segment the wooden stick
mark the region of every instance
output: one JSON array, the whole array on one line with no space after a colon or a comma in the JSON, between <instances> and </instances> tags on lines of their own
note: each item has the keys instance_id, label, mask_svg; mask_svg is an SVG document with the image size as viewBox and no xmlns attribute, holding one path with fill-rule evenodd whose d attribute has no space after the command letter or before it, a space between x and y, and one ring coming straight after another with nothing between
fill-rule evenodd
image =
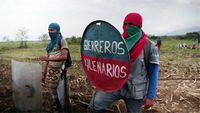
<instances>
[{"instance_id":1,"label":"wooden stick","mask_svg":"<svg viewBox=\"0 0 200 113\"><path fill-rule=\"evenodd\" d=\"M164 108L167 112L171 113L171 111L165 107Z\"/></svg>"},{"instance_id":2,"label":"wooden stick","mask_svg":"<svg viewBox=\"0 0 200 113\"><path fill-rule=\"evenodd\" d=\"M168 76L163 79L167 79L172 75L168 75Z\"/></svg>"},{"instance_id":3,"label":"wooden stick","mask_svg":"<svg viewBox=\"0 0 200 113\"><path fill-rule=\"evenodd\" d=\"M120 109L119 105L116 105L117 109L119 113L122 113Z\"/></svg>"},{"instance_id":4,"label":"wooden stick","mask_svg":"<svg viewBox=\"0 0 200 113\"><path fill-rule=\"evenodd\" d=\"M156 101L162 101L162 99L156 99Z\"/></svg>"},{"instance_id":5,"label":"wooden stick","mask_svg":"<svg viewBox=\"0 0 200 113\"><path fill-rule=\"evenodd\" d=\"M163 78L159 78L159 80L197 80L195 81L200 80L200 78L167 78L169 79Z\"/></svg>"},{"instance_id":6,"label":"wooden stick","mask_svg":"<svg viewBox=\"0 0 200 113\"><path fill-rule=\"evenodd\" d=\"M89 106L89 103L79 100L72 100L75 102L81 103L81 104ZM106 108L107 111L114 112L114 110L109 108Z\"/></svg>"},{"instance_id":7,"label":"wooden stick","mask_svg":"<svg viewBox=\"0 0 200 113\"><path fill-rule=\"evenodd\" d=\"M198 99L200 99L200 97L197 97L199 96L192 94L194 93L186 93Z\"/></svg>"},{"instance_id":8,"label":"wooden stick","mask_svg":"<svg viewBox=\"0 0 200 113\"><path fill-rule=\"evenodd\" d=\"M173 98L173 94L171 94L171 97L170 102L172 102Z\"/></svg>"},{"instance_id":9,"label":"wooden stick","mask_svg":"<svg viewBox=\"0 0 200 113\"><path fill-rule=\"evenodd\" d=\"M189 101L185 100L183 101L187 102L189 105L193 106Z\"/></svg>"}]
</instances>

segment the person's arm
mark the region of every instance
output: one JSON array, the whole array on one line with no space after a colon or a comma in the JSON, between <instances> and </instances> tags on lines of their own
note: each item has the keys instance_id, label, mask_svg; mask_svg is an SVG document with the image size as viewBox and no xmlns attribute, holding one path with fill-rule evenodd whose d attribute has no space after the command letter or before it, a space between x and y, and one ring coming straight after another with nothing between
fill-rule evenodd
<instances>
[{"instance_id":1,"label":"person's arm","mask_svg":"<svg viewBox=\"0 0 200 113\"><path fill-rule=\"evenodd\" d=\"M147 94L146 98L144 100L145 109L147 109L152 106L156 97L156 92L158 79L159 69L159 59L158 48L154 46L151 47L151 48L149 69L148 71L149 73L148 72L149 76L149 82Z\"/></svg>"},{"instance_id":2,"label":"person's arm","mask_svg":"<svg viewBox=\"0 0 200 113\"><path fill-rule=\"evenodd\" d=\"M156 92L158 79L159 65L157 64L151 64L150 62L149 71L150 69L149 75L150 73L149 78L149 83L148 92L146 98L144 99L145 109L147 109L152 106L156 97Z\"/></svg>"},{"instance_id":3,"label":"person's arm","mask_svg":"<svg viewBox=\"0 0 200 113\"><path fill-rule=\"evenodd\" d=\"M47 61L53 61L57 62L66 60L67 59L68 49L67 48L63 48L61 51L61 55L56 57L50 57L50 58L46 56L42 56L41 55L40 60L45 61L49 62Z\"/></svg>"},{"instance_id":4,"label":"person's arm","mask_svg":"<svg viewBox=\"0 0 200 113\"><path fill-rule=\"evenodd\" d=\"M158 78L159 66L158 64L154 64L150 63L149 68L149 73L150 71L149 75L150 73L149 80L149 86L148 91L147 98L152 99L152 100L156 98L156 91Z\"/></svg>"}]
</instances>

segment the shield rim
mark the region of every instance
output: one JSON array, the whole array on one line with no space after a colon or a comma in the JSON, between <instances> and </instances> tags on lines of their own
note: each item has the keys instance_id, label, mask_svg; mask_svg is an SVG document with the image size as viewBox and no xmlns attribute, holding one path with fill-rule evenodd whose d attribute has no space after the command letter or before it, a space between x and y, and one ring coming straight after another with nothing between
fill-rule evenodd
<instances>
[{"instance_id":1,"label":"shield rim","mask_svg":"<svg viewBox=\"0 0 200 113\"><path fill-rule=\"evenodd\" d=\"M84 55L82 51L82 47L83 49L82 44L84 43L84 39L86 38L84 38L86 34L86 33L92 24L93 25L95 23L102 22L107 24L113 28L116 29L114 30L118 32L117 33L121 36L120 32L111 24L109 22L102 20L94 20L96 21L92 21L92 22L88 24L83 33L81 43L81 50L80 48L81 54L81 60L83 55ZM84 68L83 66L84 72L86 73L86 75L92 84L93 85L97 88L95 89L101 90L107 92L113 92L118 90L121 89L128 80L129 77L126 78L124 81L123 85L120 85L122 86L113 90L103 90L105 89L98 87L100 86L95 85L97 84L95 83L90 79L89 78ZM124 38L121 38L122 41L123 39L124 45L128 52L129 53L128 49L127 48L127 45ZM128 60L130 63L130 55L128 55ZM128 76L129 76L130 72L130 68L131 64L130 64L129 68L128 71L129 69L129 73ZM84 67L84 63L82 59L82 67L83 65Z\"/></svg>"}]
</instances>

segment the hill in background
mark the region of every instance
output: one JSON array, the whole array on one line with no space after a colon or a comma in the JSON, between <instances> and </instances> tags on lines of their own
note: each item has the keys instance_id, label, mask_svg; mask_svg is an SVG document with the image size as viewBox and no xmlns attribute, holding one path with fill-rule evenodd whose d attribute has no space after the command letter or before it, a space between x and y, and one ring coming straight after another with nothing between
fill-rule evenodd
<instances>
[{"instance_id":1,"label":"hill in background","mask_svg":"<svg viewBox=\"0 0 200 113\"><path fill-rule=\"evenodd\" d=\"M169 36L176 35L185 35L187 33L195 32L199 32L200 34L200 26L192 26L194 27L190 27L182 29L177 30L170 32L166 33L165 35Z\"/></svg>"}]
</instances>

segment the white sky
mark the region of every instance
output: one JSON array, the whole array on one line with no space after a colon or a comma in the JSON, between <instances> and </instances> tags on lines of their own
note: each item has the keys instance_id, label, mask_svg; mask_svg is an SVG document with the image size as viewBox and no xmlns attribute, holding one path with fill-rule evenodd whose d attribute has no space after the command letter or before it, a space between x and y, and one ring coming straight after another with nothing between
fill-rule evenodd
<instances>
[{"instance_id":1,"label":"white sky","mask_svg":"<svg viewBox=\"0 0 200 113\"><path fill-rule=\"evenodd\" d=\"M143 30L148 34L160 35L174 30L186 28L194 26L198 26L200 22L200 0L0 0L0 39L1 41L3 36L9 36L10 39L16 39L16 34L19 29L23 27L28 29L29 40L37 40L39 36L47 32L48 27L49 23L54 22L59 23L61 27L61 31L64 37L77 36L82 36L83 31L89 23L95 20L100 19L104 20L112 24L122 33L122 25L124 17L130 12L139 12L143 17Z\"/></svg>"}]
</instances>

